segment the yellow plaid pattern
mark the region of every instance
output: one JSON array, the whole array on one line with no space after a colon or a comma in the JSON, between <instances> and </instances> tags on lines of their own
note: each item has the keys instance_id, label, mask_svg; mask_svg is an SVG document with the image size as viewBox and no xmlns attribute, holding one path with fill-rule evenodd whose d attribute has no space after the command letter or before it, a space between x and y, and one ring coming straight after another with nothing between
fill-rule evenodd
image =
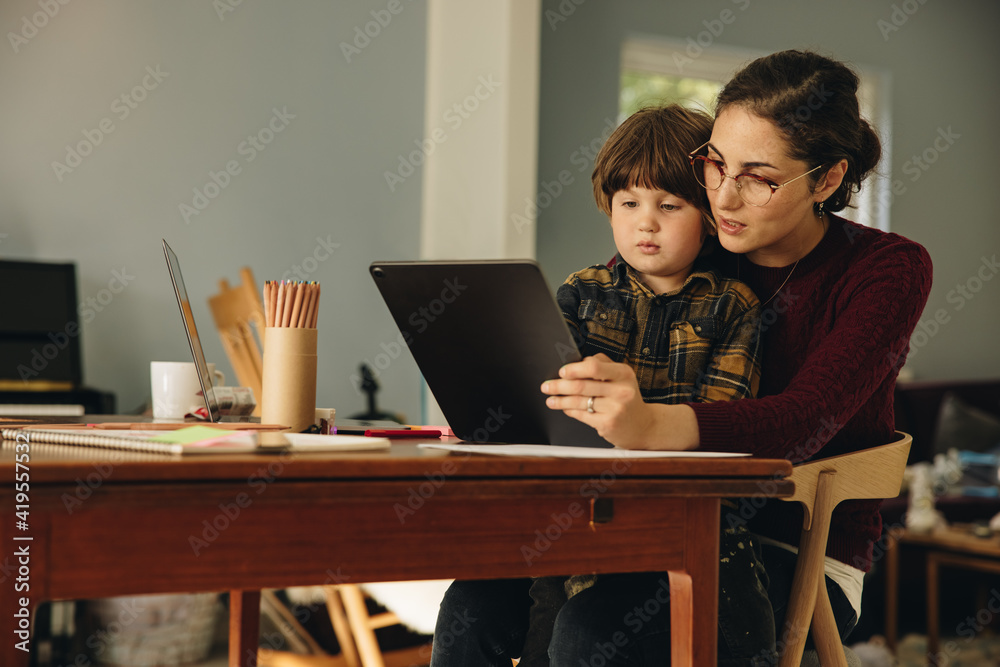
<instances>
[{"instance_id":1,"label":"yellow plaid pattern","mask_svg":"<svg viewBox=\"0 0 1000 667\"><path fill-rule=\"evenodd\" d=\"M605 354L613 360L629 364L635 370L644 401L662 403L704 402L752 397L757 393L760 376L759 302L749 287L740 282L721 278L714 272L698 265L678 291L657 296L641 282L636 273L619 255L613 266L596 265L572 274L558 290L557 301L583 355Z\"/></svg>"}]
</instances>

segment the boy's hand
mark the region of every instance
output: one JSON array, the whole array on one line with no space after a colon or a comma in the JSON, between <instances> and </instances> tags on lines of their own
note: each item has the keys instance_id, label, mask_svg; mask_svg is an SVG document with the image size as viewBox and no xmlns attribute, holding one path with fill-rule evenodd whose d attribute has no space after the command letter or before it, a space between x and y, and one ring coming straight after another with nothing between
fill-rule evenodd
<instances>
[{"instance_id":1,"label":"boy's hand","mask_svg":"<svg viewBox=\"0 0 1000 667\"><path fill-rule=\"evenodd\" d=\"M643 401L633 369L626 364L615 362L603 354L598 354L560 368L559 378L542 383L541 391L549 396L546 402L548 408L562 410L568 415L595 428L601 436L617 447L632 449L690 449L697 445L697 425L693 411L685 406L675 406L648 404ZM680 427L680 438L668 437L668 428ZM677 409L684 409L689 415L678 414ZM693 424L694 436L692 440L690 430Z\"/></svg>"}]
</instances>

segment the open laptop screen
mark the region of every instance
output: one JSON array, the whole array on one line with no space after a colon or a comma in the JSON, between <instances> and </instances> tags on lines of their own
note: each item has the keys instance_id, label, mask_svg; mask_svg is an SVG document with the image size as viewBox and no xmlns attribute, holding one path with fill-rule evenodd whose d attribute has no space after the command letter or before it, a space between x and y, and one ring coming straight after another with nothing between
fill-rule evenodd
<instances>
[{"instance_id":1,"label":"open laptop screen","mask_svg":"<svg viewBox=\"0 0 1000 667\"><path fill-rule=\"evenodd\" d=\"M221 416L219 407L213 389L213 376L209 371L198 333L187 292L183 280L177 256L164 239L162 243L172 283L184 325L185 330L196 368L208 411L212 422L219 422Z\"/></svg>"}]
</instances>

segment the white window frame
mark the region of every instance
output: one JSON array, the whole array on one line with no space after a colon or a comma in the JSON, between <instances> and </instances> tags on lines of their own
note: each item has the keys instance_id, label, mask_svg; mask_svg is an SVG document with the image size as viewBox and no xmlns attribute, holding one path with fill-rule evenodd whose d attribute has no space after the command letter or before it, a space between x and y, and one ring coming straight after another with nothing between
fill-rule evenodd
<instances>
[{"instance_id":1,"label":"white window frame","mask_svg":"<svg viewBox=\"0 0 1000 667\"><path fill-rule=\"evenodd\" d=\"M620 72L637 70L672 77L686 77L725 82L743 65L768 53L714 44L704 47L698 46L701 52L692 53L693 47L689 40L639 34L626 36L622 46ZM852 203L856 208L848 208L837 214L865 225L888 231L891 200L891 151L892 143L890 101L890 76L888 72L872 67L851 63L860 78L859 96L862 116L869 120L881 138L883 158L876 172L869 177L860 193L854 196Z\"/></svg>"}]
</instances>

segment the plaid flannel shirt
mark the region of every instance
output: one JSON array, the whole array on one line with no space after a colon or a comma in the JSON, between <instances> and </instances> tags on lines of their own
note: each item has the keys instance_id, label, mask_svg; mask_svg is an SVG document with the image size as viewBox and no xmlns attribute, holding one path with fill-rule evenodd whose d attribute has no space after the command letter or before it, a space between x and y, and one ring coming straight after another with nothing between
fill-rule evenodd
<instances>
[{"instance_id":1,"label":"plaid flannel shirt","mask_svg":"<svg viewBox=\"0 0 1000 667\"><path fill-rule=\"evenodd\" d=\"M757 392L760 376L759 302L751 289L741 282L725 279L697 264L680 289L667 294L655 295L639 278L634 270L618 255L612 266L596 265L572 274L557 291L557 301L583 355L605 354L615 361L627 363L635 370L644 401L662 403L705 402L753 397Z\"/></svg>"}]
</instances>

